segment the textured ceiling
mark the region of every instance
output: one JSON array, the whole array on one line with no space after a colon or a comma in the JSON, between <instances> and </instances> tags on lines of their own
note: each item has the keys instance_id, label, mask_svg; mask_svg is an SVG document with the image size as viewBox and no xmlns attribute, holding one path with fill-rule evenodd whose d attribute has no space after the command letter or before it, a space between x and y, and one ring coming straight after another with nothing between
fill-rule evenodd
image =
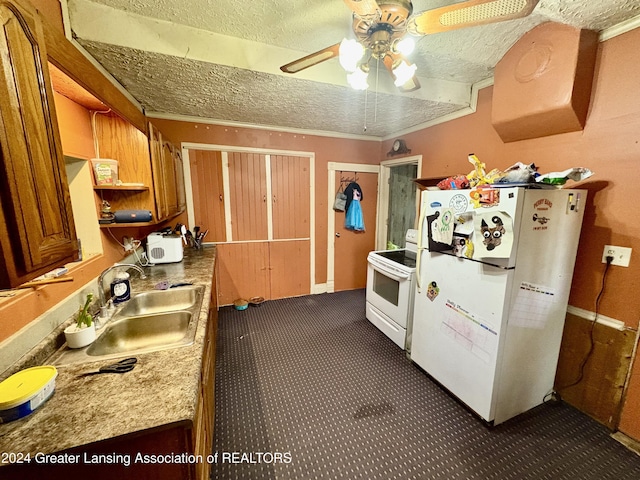
<instances>
[{"instance_id":1,"label":"textured ceiling","mask_svg":"<svg viewBox=\"0 0 640 480\"><path fill-rule=\"evenodd\" d=\"M380 72L376 89L375 72L370 76L368 93L356 92L347 86L337 60L331 60L294 75L284 75L277 69L280 65L338 42L350 33L350 12L342 0L271 0L240 3L236 0L191 0L186 3L166 0L68 0L71 27L78 41L150 112L184 115L259 125L384 137L469 107L471 85L491 77L495 65L515 42L534 26L549 20L599 31L640 14L640 2L636 0L542 0L528 18L420 37L411 58L417 66L422 88L413 94L401 94L394 89L384 68ZM414 0L414 13L458 2L442 0Z\"/></svg>"}]
</instances>

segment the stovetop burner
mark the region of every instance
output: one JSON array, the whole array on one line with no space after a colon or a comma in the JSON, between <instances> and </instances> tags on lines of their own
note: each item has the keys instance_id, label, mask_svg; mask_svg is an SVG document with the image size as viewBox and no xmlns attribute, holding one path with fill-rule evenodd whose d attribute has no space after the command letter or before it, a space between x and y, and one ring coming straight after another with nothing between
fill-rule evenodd
<instances>
[{"instance_id":1,"label":"stovetop burner","mask_svg":"<svg viewBox=\"0 0 640 480\"><path fill-rule=\"evenodd\" d=\"M380 251L372 252L377 255L390 260L394 262L405 266L409 268L416 268L416 253L409 251L405 249L399 249L397 250L384 251Z\"/></svg>"}]
</instances>

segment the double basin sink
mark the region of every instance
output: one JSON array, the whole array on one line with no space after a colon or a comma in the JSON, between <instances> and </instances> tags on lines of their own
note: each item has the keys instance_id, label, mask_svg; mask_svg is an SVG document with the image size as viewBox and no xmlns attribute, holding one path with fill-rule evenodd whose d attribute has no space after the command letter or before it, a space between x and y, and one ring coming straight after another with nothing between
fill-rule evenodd
<instances>
[{"instance_id":1,"label":"double basin sink","mask_svg":"<svg viewBox=\"0 0 640 480\"><path fill-rule=\"evenodd\" d=\"M96 340L87 347L80 349L71 349L65 346L53 360L53 364L62 364L95 361L107 358L114 358L136 353L142 353L189 345L194 341L205 286L184 286L164 290L152 290L134 294L123 306L118 306L111 320L99 331Z\"/></svg>"}]
</instances>

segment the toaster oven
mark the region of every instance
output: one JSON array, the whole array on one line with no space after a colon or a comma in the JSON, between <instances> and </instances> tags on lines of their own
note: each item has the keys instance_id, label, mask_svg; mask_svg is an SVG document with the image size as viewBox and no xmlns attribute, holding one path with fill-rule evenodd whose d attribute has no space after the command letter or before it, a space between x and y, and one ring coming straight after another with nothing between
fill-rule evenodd
<instances>
[{"instance_id":1,"label":"toaster oven","mask_svg":"<svg viewBox=\"0 0 640 480\"><path fill-rule=\"evenodd\" d=\"M166 234L159 232L155 232L148 235L147 240L147 256L150 262L155 264L162 263L174 263L182 261L183 257L183 244L181 236L174 234Z\"/></svg>"}]
</instances>

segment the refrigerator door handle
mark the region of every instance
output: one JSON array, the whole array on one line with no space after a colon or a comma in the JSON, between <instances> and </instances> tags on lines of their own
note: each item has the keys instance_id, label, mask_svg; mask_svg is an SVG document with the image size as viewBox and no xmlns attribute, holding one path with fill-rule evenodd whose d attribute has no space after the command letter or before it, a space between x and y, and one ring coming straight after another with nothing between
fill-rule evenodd
<instances>
[{"instance_id":1,"label":"refrigerator door handle","mask_svg":"<svg viewBox=\"0 0 640 480\"><path fill-rule=\"evenodd\" d=\"M420 294L422 285L421 284L420 265L421 267L421 257L423 250L423 230L424 223L426 216L426 206L422 199L426 194L426 191L423 191L421 195L420 210L418 229L417 253L416 256L416 280L417 290Z\"/></svg>"}]
</instances>

